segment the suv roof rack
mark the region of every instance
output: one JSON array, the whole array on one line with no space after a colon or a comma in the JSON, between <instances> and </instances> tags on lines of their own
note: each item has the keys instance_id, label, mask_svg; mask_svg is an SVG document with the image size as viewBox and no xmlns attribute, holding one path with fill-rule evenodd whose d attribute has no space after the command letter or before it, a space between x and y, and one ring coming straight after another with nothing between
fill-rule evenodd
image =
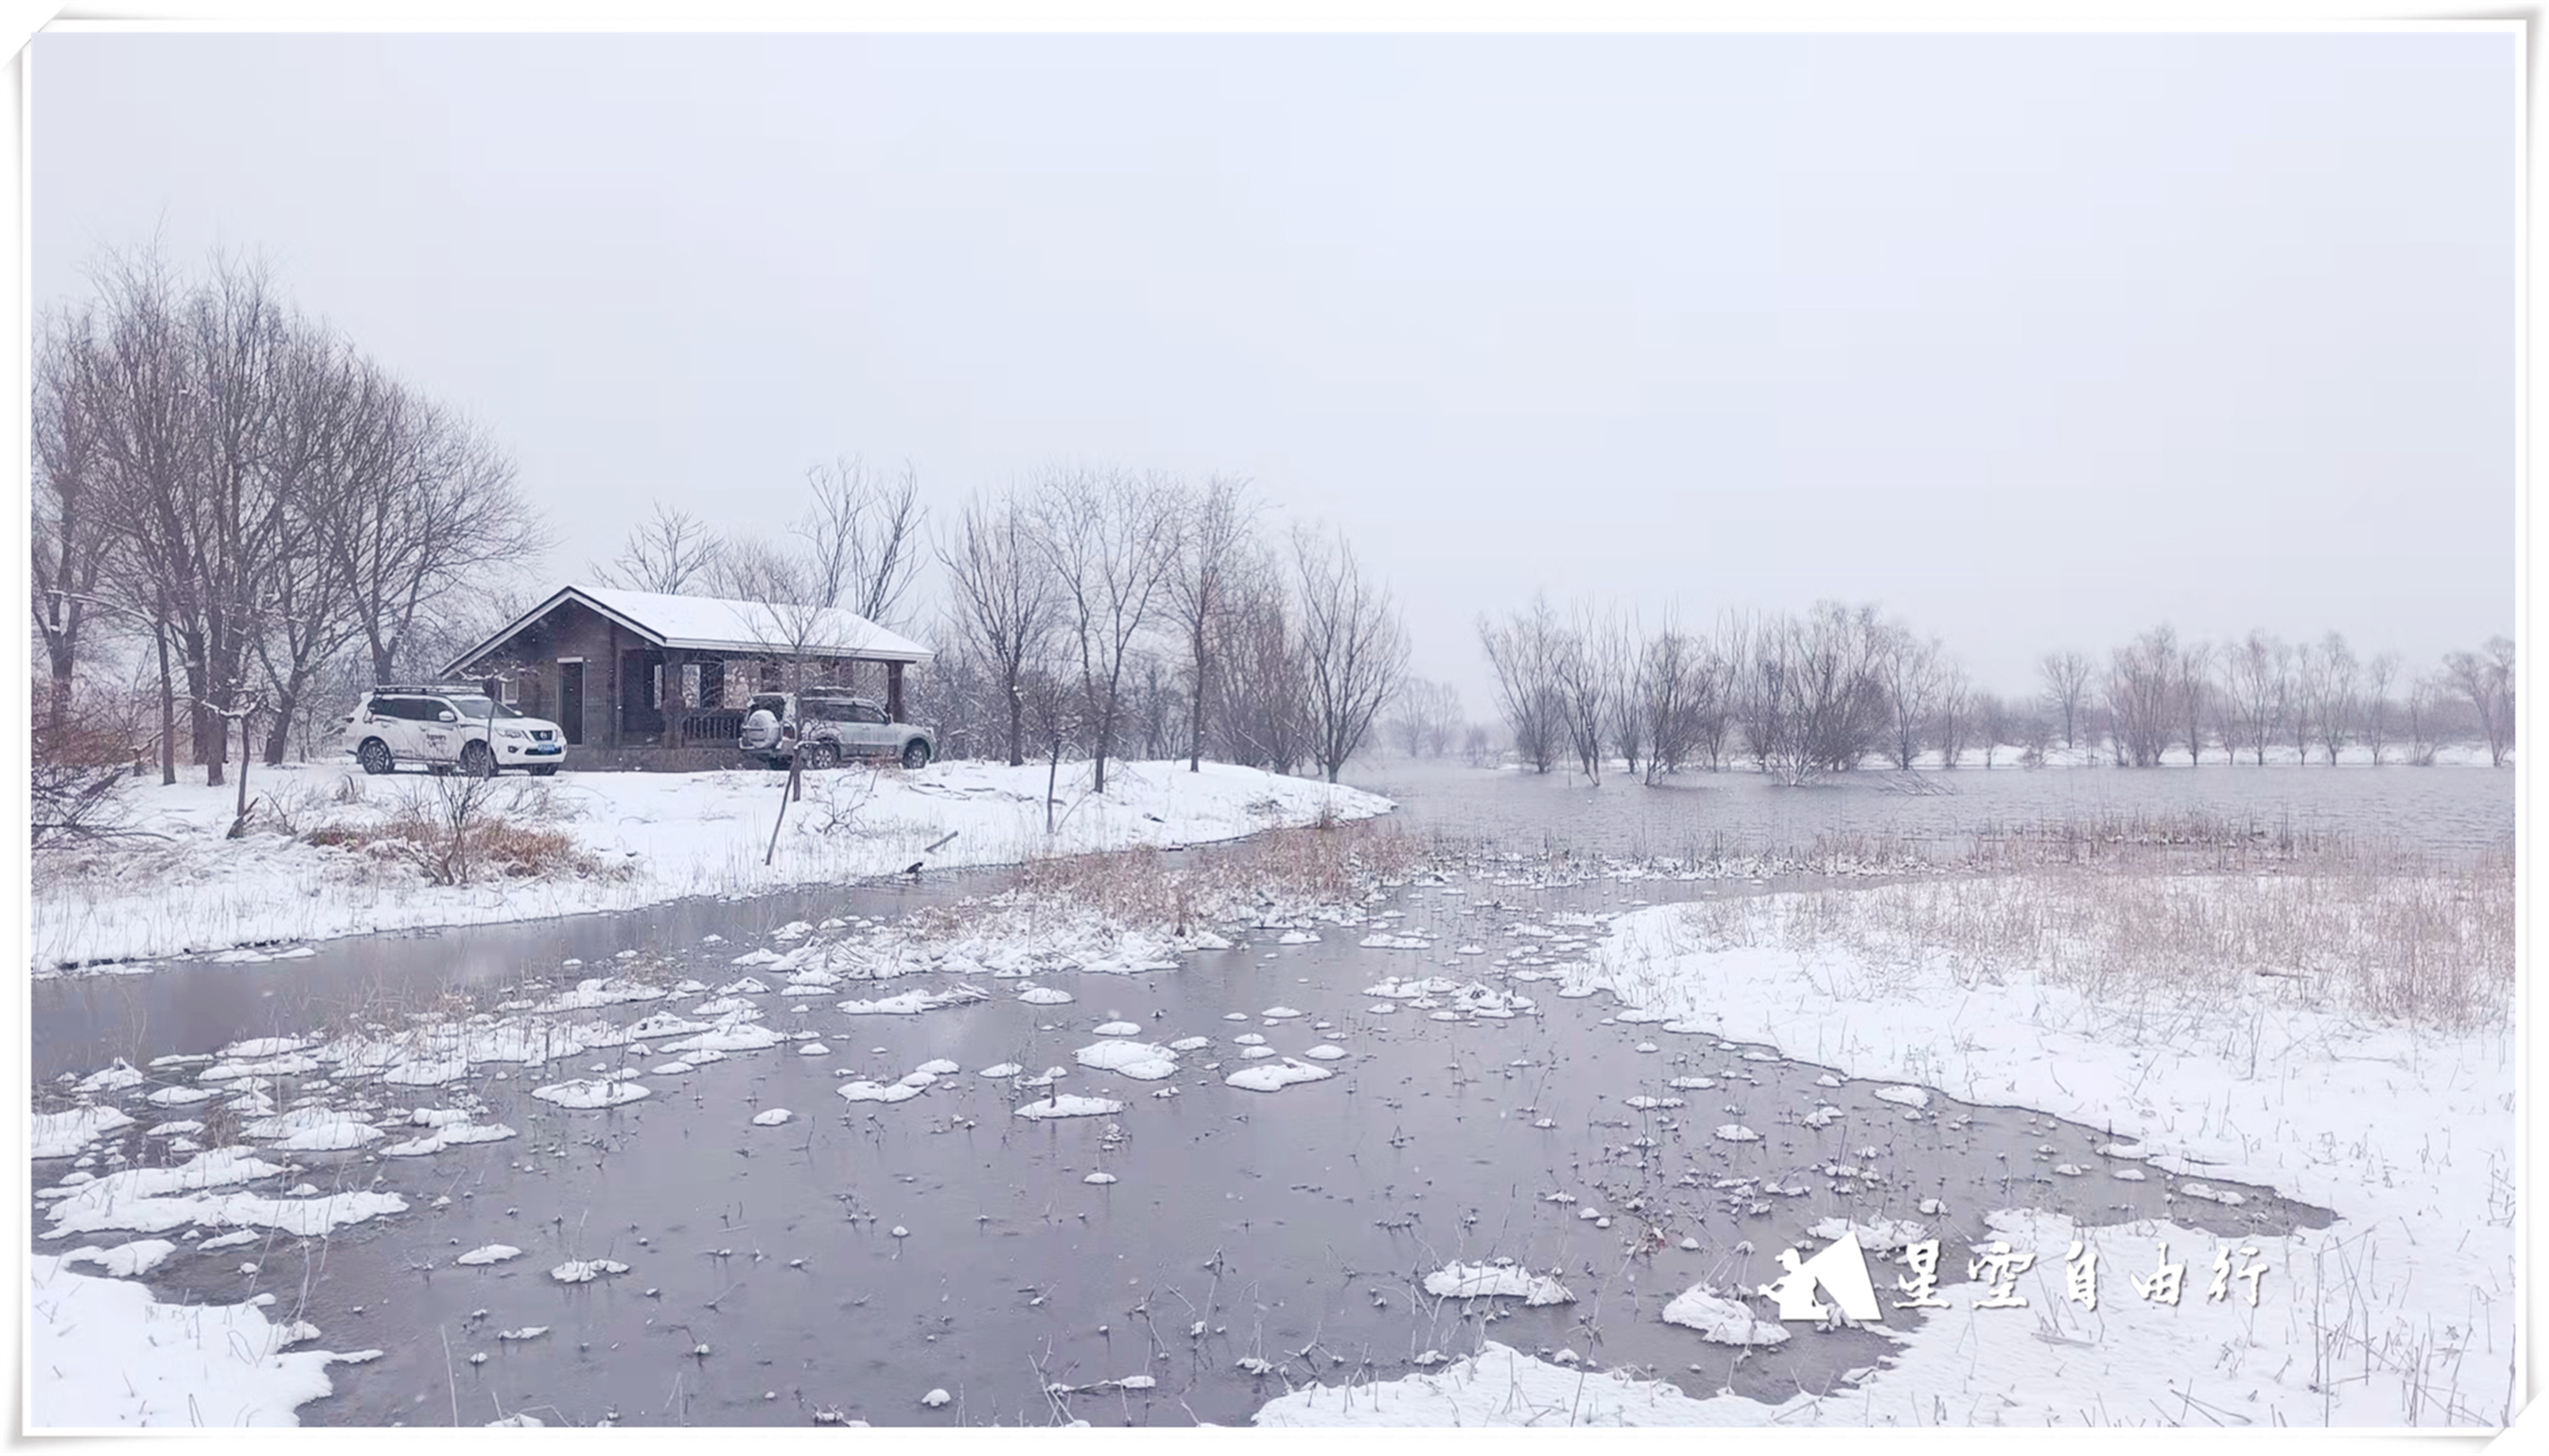
<instances>
[{"instance_id":1,"label":"suv roof rack","mask_svg":"<svg viewBox=\"0 0 2549 1456\"><path fill-rule=\"evenodd\" d=\"M404 684L380 683L366 690L373 693L387 693L407 695L483 695L483 684Z\"/></svg>"}]
</instances>

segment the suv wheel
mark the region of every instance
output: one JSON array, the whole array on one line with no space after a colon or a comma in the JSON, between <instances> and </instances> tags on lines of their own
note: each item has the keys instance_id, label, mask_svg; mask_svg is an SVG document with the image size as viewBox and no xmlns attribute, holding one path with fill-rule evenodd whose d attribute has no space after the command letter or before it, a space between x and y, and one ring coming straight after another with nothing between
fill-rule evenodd
<instances>
[{"instance_id":1,"label":"suv wheel","mask_svg":"<svg viewBox=\"0 0 2549 1456\"><path fill-rule=\"evenodd\" d=\"M366 774L378 775L392 773L396 769L394 756L384 741L376 737L362 742L357 754L358 763Z\"/></svg>"},{"instance_id":2,"label":"suv wheel","mask_svg":"<svg viewBox=\"0 0 2549 1456\"><path fill-rule=\"evenodd\" d=\"M831 769L838 761L838 750L833 744L819 740L803 744L800 751L805 769L817 771Z\"/></svg>"},{"instance_id":3,"label":"suv wheel","mask_svg":"<svg viewBox=\"0 0 2549 1456\"><path fill-rule=\"evenodd\" d=\"M459 768L464 774L471 777L491 777L495 775L496 770L492 751L484 741L472 741L463 746L459 761Z\"/></svg>"},{"instance_id":4,"label":"suv wheel","mask_svg":"<svg viewBox=\"0 0 2549 1456\"><path fill-rule=\"evenodd\" d=\"M901 764L907 770L918 770L924 768L930 761L930 751L928 745L923 741L916 739L906 745L901 756Z\"/></svg>"}]
</instances>

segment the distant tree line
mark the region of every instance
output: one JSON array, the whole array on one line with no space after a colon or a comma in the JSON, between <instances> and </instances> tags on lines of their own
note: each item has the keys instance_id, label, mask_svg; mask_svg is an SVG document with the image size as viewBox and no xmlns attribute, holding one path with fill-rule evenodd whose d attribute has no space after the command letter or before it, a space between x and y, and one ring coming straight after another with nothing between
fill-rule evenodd
<instances>
[{"instance_id":1,"label":"distant tree line","mask_svg":"<svg viewBox=\"0 0 2549 1456\"><path fill-rule=\"evenodd\" d=\"M2431 764L2444 742L2477 738L2501 767L2511 749L2514 717L2514 646L2504 637L2450 655L2430 674L2407 680L2394 654L2359 662L2339 634L2292 646L2259 631L2231 644L2184 643L2162 626L2111 651L2103 664L2077 651L2045 654L2036 692L2006 696L1979 689L1939 640L1869 606L1824 601L1805 613L1728 613L1703 630L1669 617L1651 627L1620 611L1587 603L1562 616L1545 595L1501 618L1480 617L1477 636L1494 684L1494 706L1515 757L1540 774L1564 761L1596 780L1614 763L1652 782L1685 769L1719 770L1740 763L1792 784L1876 764L1907 772L1935 754L1941 767L1955 770L1976 752L1987 770L2009 749L2021 764L2042 764L2055 743L2076 754L2084 744L2124 767L2154 767L2173 752L2262 764L2270 747L2289 746L2300 763L2333 762L2355 745L2375 764ZM1408 746L1434 741L1409 711L1400 734Z\"/></svg>"},{"instance_id":2,"label":"distant tree line","mask_svg":"<svg viewBox=\"0 0 2549 1456\"><path fill-rule=\"evenodd\" d=\"M2516 655L2511 640L2495 636L2475 650L2453 651L2432 672L2405 679L2396 653L2360 660L2340 633L2330 632L2318 641L2290 644L2260 630L2226 643L2184 642L2162 625L2112 651L2102 669L2078 652L2048 654L2039 665L2046 701L2060 711L2065 747L2102 741L2114 764L2148 768L2178 749L2199 764L2210 751L2230 763L2264 764L2270 748L2291 747L2296 762L2335 765L2348 747L2359 747L2373 764L2430 765L2444 742L2474 738L2486 747L2493 765L2502 768L2513 744Z\"/></svg>"}]
</instances>

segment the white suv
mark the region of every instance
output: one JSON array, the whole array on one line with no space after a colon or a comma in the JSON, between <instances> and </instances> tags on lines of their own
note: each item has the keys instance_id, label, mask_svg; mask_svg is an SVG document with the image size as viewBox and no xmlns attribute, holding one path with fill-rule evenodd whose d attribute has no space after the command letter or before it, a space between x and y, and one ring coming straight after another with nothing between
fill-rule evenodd
<instances>
[{"instance_id":1,"label":"white suv","mask_svg":"<svg viewBox=\"0 0 2549 1456\"><path fill-rule=\"evenodd\" d=\"M839 687L807 687L797 693L767 692L751 697L737 740L738 750L773 767L785 767L802 749L806 769L823 770L849 759L872 758L897 760L906 769L919 770L934 758L935 734L928 728L891 721L883 705Z\"/></svg>"},{"instance_id":2,"label":"white suv","mask_svg":"<svg viewBox=\"0 0 2549 1456\"><path fill-rule=\"evenodd\" d=\"M564 734L556 723L528 717L469 686L378 686L367 691L345 722L342 746L369 774L390 774L402 765L421 764L439 774L455 768L472 776L489 776L503 770L519 769L539 777L554 774L565 759Z\"/></svg>"}]
</instances>

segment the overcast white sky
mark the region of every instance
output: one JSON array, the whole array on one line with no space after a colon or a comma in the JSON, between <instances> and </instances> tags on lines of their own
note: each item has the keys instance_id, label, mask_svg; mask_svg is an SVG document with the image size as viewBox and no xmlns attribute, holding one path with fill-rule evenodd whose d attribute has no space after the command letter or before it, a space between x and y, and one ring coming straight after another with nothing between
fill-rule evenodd
<instances>
[{"instance_id":1,"label":"overcast white sky","mask_svg":"<svg viewBox=\"0 0 2549 1456\"><path fill-rule=\"evenodd\" d=\"M1342 522L1406 602L1420 673L1452 679L1485 715L1473 621L1547 589L1711 612L1869 598L1943 635L1987 686L2023 687L2047 647L2105 648L2161 619L2194 636L2339 630L2417 665L2514 626L2514 41L2502 35L2311 37L923 38L43 36L33 66L34 292L38 306L82 295L97 250L150 238L190 265L218 244L267 257L290 295L424 389L478 415L567 537L550 575L573 579L659 497L734 528L772 527L798 509L804 467L841 451L912 463L941 501L1068 462L1249 474L1287 513Z\"/></svg>"}]
</instances>

